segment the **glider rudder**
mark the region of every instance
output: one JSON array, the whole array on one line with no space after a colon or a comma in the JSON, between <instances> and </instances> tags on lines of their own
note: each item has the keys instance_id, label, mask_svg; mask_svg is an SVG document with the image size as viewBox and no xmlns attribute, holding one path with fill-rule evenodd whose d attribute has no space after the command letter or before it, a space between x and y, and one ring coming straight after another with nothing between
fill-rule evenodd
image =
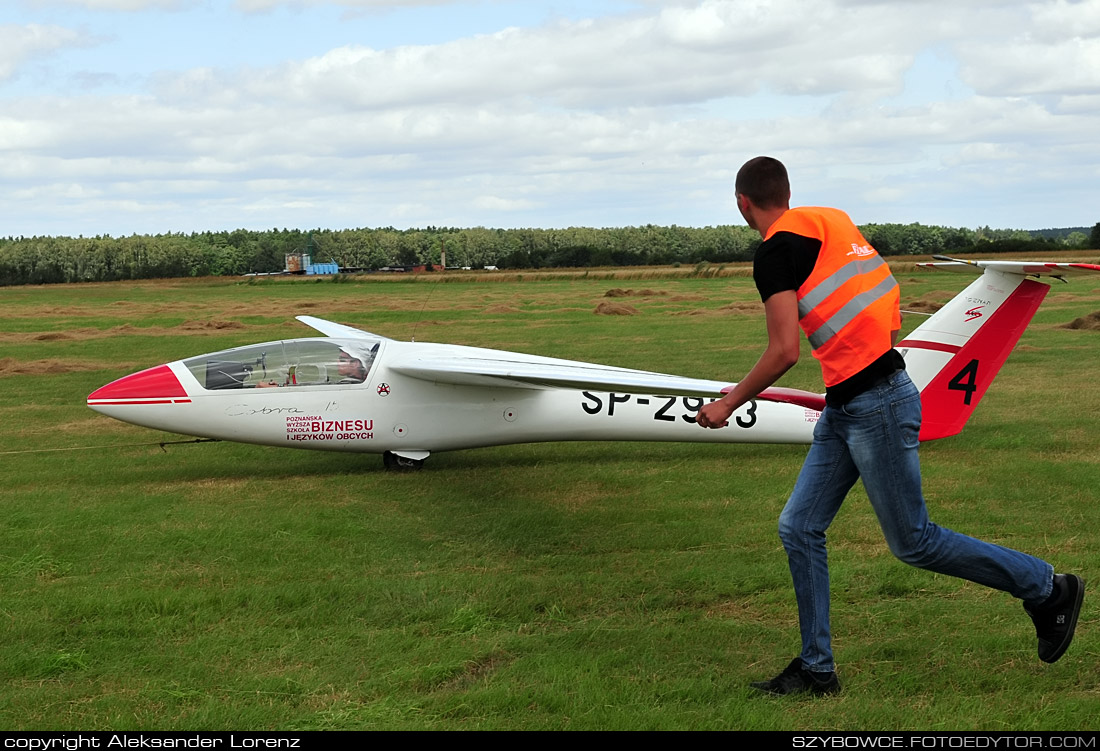
<instances>
[{"instance_id":1,"label":"glider rudder","mask_svg":"<svg viewBox=\"0 0 1100 751\"><path fill-rule=\"evenodd\" d=\"M952 436L960 432L981 400L1050 289L1049 285L1028 279L1024 275L986 268L980 277L938 311L896 346L906 359L907 369L921 393L923 419L920 437L922 441Z\"/></svg>"}]
</instances>

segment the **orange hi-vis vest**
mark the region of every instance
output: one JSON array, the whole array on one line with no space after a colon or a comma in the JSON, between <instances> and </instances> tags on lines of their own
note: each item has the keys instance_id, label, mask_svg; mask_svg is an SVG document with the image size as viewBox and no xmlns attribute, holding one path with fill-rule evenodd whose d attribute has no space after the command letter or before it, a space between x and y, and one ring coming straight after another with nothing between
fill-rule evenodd
<instances>
[{"instance_id":1,"label":"orange hi-vis vest","mask_svg":"<svg viewBox=\"0 0 1100 751\"><path fill-rule=\"evenodd\" d=\"M765 240L780 232L788 232L822 241L816 263L810 275L797 291L800 324L811 344L814 357L820 362L826 387L831 387L858 373L892 348L892 333L900 329L900 294L898 285L885 261L870 245L847 215L838 209L815 207L801 207L786 211L768 230Z\"/></svg>"}]
</instances>

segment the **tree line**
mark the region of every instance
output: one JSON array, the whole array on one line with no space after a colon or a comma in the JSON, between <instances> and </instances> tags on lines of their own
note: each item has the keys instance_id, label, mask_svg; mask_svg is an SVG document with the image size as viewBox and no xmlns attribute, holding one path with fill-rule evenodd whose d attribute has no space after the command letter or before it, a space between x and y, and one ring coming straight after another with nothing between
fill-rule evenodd
<instances>
[{"instance_id":1,"label":"tree line","mask_svg":"<svg viewBox=\"0 0 1100 751\"><path fill-rule=\"evenodd\" d=\"M283 271L287 253L309 253L315 263L334 261L342 267L366 270L418 266L520 269L724 263L750 260L760 241L759 234L745 226L688 227L648 225L616 228L516 229L461 228L312 230L282 229L85 237L0 237L0 286L264 273ZM870 224L860 227L867 239L883 256L1004 252L1011 253L1100 247L1100 222L1090 231L1085 227L1031 231L983 228L972 229L912 224Z\"/></svg>"}]
</instances>

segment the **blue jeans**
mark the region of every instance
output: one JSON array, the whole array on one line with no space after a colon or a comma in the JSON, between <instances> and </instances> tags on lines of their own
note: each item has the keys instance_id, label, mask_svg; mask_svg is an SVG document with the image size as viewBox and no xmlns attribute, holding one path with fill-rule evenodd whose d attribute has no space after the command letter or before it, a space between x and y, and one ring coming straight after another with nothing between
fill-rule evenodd
<instances>
[{"instance_id":1,"label":"blue jeans","mask_svg":"<svg viewBox=\"0 0 1100 751\"><path fill-rule=\"evenodd\" d=\"M970 580L1008 593L1029 603L1039 603L1051 593L1053 572L1051 565L1037 558L951 531L930 522L922 493L918 452L921 415L920 395L905 372L901 371L839 408L826 407L814 431L814 439L795 486L779 520L779 535L787 552L798 606L802 644L801 658L806 669L823 673L834 670L829 617L830 595L825 533L857 478L861 478L891 552L902 561L913 566Z\"/></svg>"}]
</instances>

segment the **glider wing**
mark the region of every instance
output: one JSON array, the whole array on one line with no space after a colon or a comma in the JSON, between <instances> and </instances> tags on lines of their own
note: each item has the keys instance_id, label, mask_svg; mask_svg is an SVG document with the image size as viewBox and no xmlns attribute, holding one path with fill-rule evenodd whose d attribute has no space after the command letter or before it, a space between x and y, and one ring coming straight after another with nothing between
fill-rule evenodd
<instances>
[{"instance_id":1,"label":"glider wing","mask_svg":"<svg viewBox=\"0 0 1100 751\"><path fill-rule=\"evenodd\" d=\"M526 360L471 356L438 356L406 357L387 363L390 369L408 376L439 383L520 388L563 388L606 392L709 397L718 398L732 387L728 382L697 379L647 371L618 368L574 361L537 358ZM819 411L824 408L824 399L821 395L789 388L771 388L761 393L758 398L773 401L799 404Z\"/></svg>"},{"instance_id":2,"label":"glider wing","mask_svg":"<svg viewBox=\"0 0 1100 751\"><path fill-rule=\"evenodd\" d=\"M388 338L348 326L307 315L298 315L296 319L329 337L340 338L364 338L376 340Z\"/></svg>"}]
</instances>

